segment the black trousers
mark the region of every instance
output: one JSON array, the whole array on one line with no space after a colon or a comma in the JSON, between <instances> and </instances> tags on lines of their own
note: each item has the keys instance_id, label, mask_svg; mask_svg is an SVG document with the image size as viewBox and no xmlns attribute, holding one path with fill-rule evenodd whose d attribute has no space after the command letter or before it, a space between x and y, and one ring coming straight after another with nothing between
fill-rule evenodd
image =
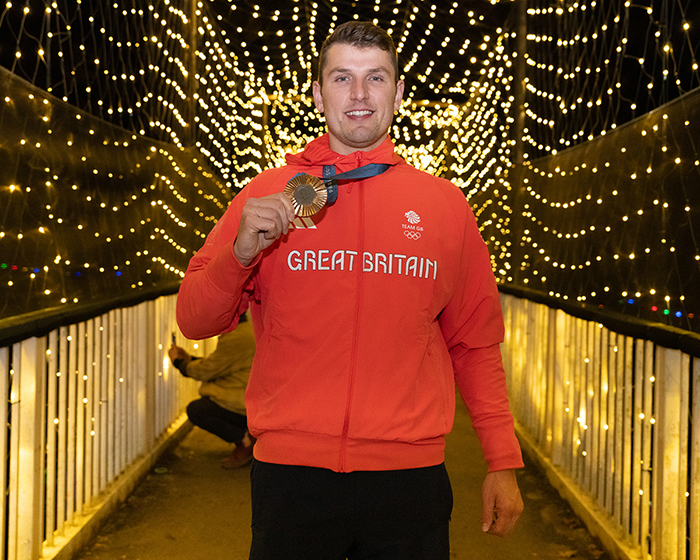
<instances>
[{"instance_id":1,"label":"black trousers","mask_svg":"<svg viewBox=\"0 0 700 560\"><path fill-rule=\"evenodd\" d=\"M187 405L187 413L188 417L193 424L219 437L229 443L240 444L247 430L247 420L246 416L226 409L216 404L207 397L203 397L199 399L191 402Z\"/></svg>"},{"instance_id":2,"label":"black trousers","mask_svg":"<svg viewBox=\"0 0 700 560\"><path fill-rule=\"evenodd\" d=\"M270 464L254 460L251 472L252 514L252 541L249 560L449 560L449 523L453 502L452 490L444 464L426 468L394 471L337 473L326 469Z\"/></svg>"}]
</instances>

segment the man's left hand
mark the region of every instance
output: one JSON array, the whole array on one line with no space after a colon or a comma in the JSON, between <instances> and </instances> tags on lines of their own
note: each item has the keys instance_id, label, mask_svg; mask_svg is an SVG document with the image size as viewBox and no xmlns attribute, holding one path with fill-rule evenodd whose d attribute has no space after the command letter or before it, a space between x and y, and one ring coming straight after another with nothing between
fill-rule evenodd
<instances>
[{"instance_id":1,"label":"man's left hand","mask_svg":"<svg viewBox=\"0 0 700 560\"><path fill-rule=\"evenodd\" d=\"M514 470L504 470L487 473L482 492L483 499L482 530L491 534L503 537L510 533L513 529L524 508L522 499Z\"/></svg>"}]
</instances>

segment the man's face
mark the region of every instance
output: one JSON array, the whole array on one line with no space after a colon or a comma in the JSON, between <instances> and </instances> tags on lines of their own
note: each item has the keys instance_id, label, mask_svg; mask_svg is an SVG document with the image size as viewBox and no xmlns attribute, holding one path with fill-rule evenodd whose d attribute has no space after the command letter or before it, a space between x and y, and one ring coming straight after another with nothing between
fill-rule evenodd
<instances>
[{"instance_id":1,"label":"man's face","mask_svg":"<svg viewBox=\"0 0 700 560\"><path fill-rule=\"evenodd\" d=\"M403 81L395 82L394 70L389 53L378 48L359 48L346 44L333 44L327 52L327 63L323 71L323 87L317 82L313 82L313 94L316 107L320 113L324 113L329 134L331 150L344 155L360 150L365 151L371 150L383 142L393 119L394 112L399 109L404 89Z\"/></svg>"}]
</instances>

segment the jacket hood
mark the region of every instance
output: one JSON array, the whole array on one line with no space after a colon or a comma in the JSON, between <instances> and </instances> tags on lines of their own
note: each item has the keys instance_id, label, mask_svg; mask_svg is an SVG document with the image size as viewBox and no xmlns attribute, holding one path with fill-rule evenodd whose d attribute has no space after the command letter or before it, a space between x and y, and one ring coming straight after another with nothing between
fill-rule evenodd
<instances>
[{"instance_id":1,"label":"jacket hood","mask_svg":"<svg viewBox=\"0 0 700 560\"><path fill-rule=\"evenodd\" d=\"M286 161L288 165L299 165L303 166L318 165L332 165L346 163L354 165L356 160L355 153L347 155L342 155L330 149L328 133L326 133L310 142L303 151L295 154L286 154ZM395 165L404 160L394 152L394 144L388 135L383 143L371 151L362 151L363 163L383 163Z\"/></svg>"}]
</instances>

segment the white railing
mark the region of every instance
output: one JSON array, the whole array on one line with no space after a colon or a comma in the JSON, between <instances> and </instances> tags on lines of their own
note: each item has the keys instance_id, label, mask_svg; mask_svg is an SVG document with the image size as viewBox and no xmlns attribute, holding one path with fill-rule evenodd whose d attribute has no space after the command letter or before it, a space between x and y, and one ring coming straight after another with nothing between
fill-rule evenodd
<instances>
[{"instance_id":1,"label":"white railing","mask_svg":"<svg viewBox=\"0 0 700 560\"><path fill-rule=\"evenodd\" d=\"M595 321L581 319L539 303L502 294L506 330L503 354L519 436L524 448L546 468L549 478L616 558L650 560L700 560L700 358L644 340L616 333ZM184 422L184 406L197 395L197 383L181 376L170 365L166 353L175 324L175 295L120 309L0 349L0 390L8 397L0 400L0 417L9 420L0 434L0 487L6 490L0 513L1 559L67 558L84 530L107 506L116 489L154 463L154 455ZM196 345L179 337L180 344L203 356L215 347L213 339Z\"/></svg>"},{"instance_id":2,"label":"white railing","mask_svg":"<svg viewBox=\"0 0 700 560\"><path fill-rule=\"evenodd\" d=\"M615 557L658 560L700 560L700 357L613 332L598 322L581 319L540 303L502 294L506 331L503 352L511 395L511 404L525 449L533 452L549 473L550 479Z\"/></svg>"},{"instance_id":3,"label":"white railing","mask_svg":"<svg viewBox=\"0 0 700 560\"><path fill-rule=\"evenodd\" d=\"M6 429L0 430L0 488L7 489L0 513L1 558L20 560L57 557L104 505L106 499L125 478L134 478L136 466L155 460L154 454L185 420L184 408L197 394L197 383L181 376L169 363L167 352L175 325L175 294L126 308L116 309L80 323L61 327L44 336L28 339L0 349L0 392L8 397L0 400L0 418L8 418ZM206 354L213 349L209 341L205 341L199 351ZM193 344L180 338L180 344L192 350Z\"/></svg>"}]
</instances>

